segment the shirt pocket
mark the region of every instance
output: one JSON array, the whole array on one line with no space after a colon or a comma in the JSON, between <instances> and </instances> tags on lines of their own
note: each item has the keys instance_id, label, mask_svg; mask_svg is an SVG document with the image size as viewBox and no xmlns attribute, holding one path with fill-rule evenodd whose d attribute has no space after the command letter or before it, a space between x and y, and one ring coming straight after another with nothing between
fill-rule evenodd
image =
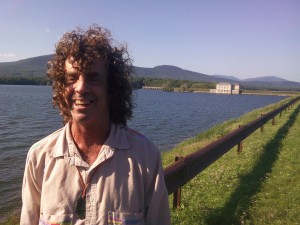
<instances>
[{"instance_id":1,"label":"shirt pocket","mask_svg":"<svg viewBox=\"0 0 300 225\"><path fill-rule=\"evenodd\" d=\"M72 223L73 218L73 214L67 214L51 215L41 214L43 213L40 214L39 225L71 225Z\"/></svg>"},{"instance_id":2,"label":"shirt pocket","mask_svg":"<svg viewBox=\"0 0 300 225\"><path fill-rule=\"evenodd\" d=\"M110 211L109 213L108 211L108 225L144 225L144 213L138 213L120 212L114 212Z\"/></svg>"}]
</instances>

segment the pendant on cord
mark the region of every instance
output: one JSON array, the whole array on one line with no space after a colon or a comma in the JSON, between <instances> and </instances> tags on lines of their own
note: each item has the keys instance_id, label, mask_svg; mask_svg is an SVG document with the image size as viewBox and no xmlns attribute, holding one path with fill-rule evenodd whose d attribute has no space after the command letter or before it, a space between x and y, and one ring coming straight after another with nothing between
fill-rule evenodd
<instances>
[{"instance_id":1,"label":"pendant on cord","mask_svg":"<svg viewBox=\"0 0 300 225\"><path fill-rule=\"evenodd\" d=\"M84 182L81 174L78 167L76 166L80 180L80 184L82 189L82 193L79 196L77 200L75 208L76 208L76 212L79 218L81 219L85 219L86 215L86 194L87 188L88 188L93 177L96 171L96 168L89 177L88 181L85 184Z\"/></svg>"},{"instance_id":2,"label":"pendant on cord","mask_svg":"<svg viewBox=\"0 0 300 225\"><path fill-rule=\"evenodd\" d=\"M77 200L76 205L76 212L79 218L81 219L85 219L86 215L86 200L84 195L84 198L82 194L81 193Z\"/></svg>"}]
</instances>

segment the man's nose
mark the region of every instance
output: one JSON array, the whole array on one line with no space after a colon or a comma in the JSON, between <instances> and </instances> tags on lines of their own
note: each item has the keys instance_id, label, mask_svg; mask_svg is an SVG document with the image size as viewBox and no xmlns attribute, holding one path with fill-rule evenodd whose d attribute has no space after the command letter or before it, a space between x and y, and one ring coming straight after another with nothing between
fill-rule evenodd
<instances>
[{"instance_id":1,"label":"man's nose","mask_svg":"<svg viewBox=\"0 0 300 225\"><path fill-rule=\"evenodd\" d=\"M88 91L88 83L86 79L81 75L80 75L76 83L75 87L75 91L79 93L84 93Z\"/></svg>"}]
</instances>

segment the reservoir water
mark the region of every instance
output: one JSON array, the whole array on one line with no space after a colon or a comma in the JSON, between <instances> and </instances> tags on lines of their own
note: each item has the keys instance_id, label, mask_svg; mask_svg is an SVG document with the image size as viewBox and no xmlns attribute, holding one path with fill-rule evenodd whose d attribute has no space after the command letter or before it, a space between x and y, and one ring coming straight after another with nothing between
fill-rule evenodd
<instances>
[{"instance_id":1,"label":"reservoir water","mask_svg":"<svg viewBox=\"0 0 300 225\"><path fill-rule=\"evenodd\" d=\"M134 110L134 116L128 124L130 127L144 134L155 143L163 151L168 150L185 139L193 136L217 124L230 119L236 118L248 112L282 100L287 97L281 96L237 95L223 95L199 93L188 93L168 92L145 90L137 90L134 95L136 108ZM28 149L36 141L58 129L62 126L61 119L58 112L52 108L51 101L51 87L43 86L20 86L0 85L0 201L0 220L10 212L14 210L20 210L21 202L21 190L23 173L25 161Z\"/></svg>"}]
</instances>

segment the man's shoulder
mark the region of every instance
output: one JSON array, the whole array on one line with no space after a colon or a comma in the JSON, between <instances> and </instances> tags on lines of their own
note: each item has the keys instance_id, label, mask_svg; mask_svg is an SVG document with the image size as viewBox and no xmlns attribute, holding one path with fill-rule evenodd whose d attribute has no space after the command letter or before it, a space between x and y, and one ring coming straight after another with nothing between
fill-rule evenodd
<instances>
[{"instance_id":1,"label":"man's shoulder","mask_svg":"<svg viewBox=\"0 0 300 225\"><path fill-rule=\"evenodd\" d=\"M142 143L143 142L151 144L153 144L151 140L150 142L150 139L143 134L129 127L125 127L124 129L127 134L127 136L130 142L131 141L137 141Z\"/></svg>"},{"instance_id":2,"label":"man's shoulder","mask_svg":"<svg viewBox=\"0 0 300 225\"><path fill-rule=\"evenodd\" d=\"M124 128L129 135L136 136L138 138L144 139L148 140L148 138L143 134L129 127L126 127Z\"/></svg>"},{"instance_id":3,"label":"man's shoulder","mask_svg":"<svg viewBox=\"0 0 300 225\"><path fill-rule=\"evenodd\" d=\"M129 142L130 147L134 149L138 149L140 151L146 151L152 154L155 153L159 153L160 155L160 152L157 147L148 137L132 128L127 127L123 129L127 130L126 131Z\"/></svg>"},{"instance_id":4,"label":"man's shoulder","mask_svg":"<svg viewBox=\"0 0 300 225\"><path fill-rule=\"evenodd\" d=\"M54 150L54 146L55 146L61 134L65 128L64 127L58 130L57 130L38 141L31 146L28 153L28 157L33 158L38 158L42 156L40 155L51 155Z\"/></svg>"},{"instance_id":5,"label":"man's shoulder","mask_svg":"<svg viewBox=\"0 0 300 225\"><path fill-rule=\"evenodd\" d=\"M130 146L127 152L130 158L135 160L141 167L145 169L149 172L154 174L161 165L161 153L157 146L146 136L143 134L131 128L125 128L127 134L129 145Z\"/></svg>"}]
</instances>

